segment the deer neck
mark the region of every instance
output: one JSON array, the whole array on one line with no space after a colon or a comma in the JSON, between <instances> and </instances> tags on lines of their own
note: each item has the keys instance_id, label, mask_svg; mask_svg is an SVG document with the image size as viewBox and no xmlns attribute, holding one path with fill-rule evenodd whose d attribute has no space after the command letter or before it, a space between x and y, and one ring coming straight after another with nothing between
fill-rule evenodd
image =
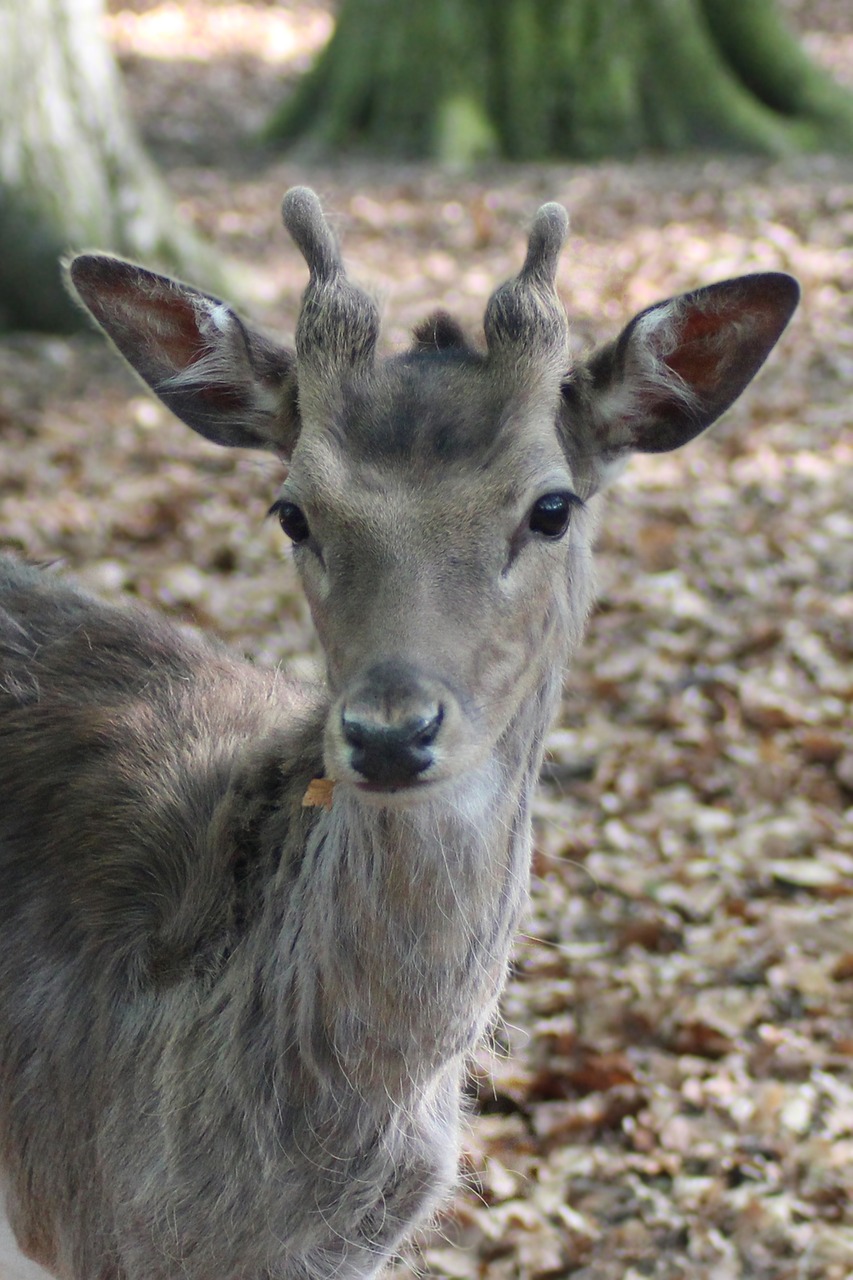
<instances>
[{"instance_id":1,"label":"deer neck","mask_svg":"<svg viewBox=\"0 0 853 1280\"><path fill-rule=\"evenodd\" d=\"M309 851L311 893L302 902L310 917L302 921L301 939L312 951L311 963L301 970L313 984L300 992L301 1054L322 1075L341 1073L363 1093L373 1088L396 1097L421 1088L445 1066L462 1061L491 1021L504 979L514 930L526 901L530 842L530 802L540 767L544 737L559 696L559 677L550 674L527 700L488 760L455 790L443 788L440 797L408 808L372 807L349 793L337 794L332 808L317 824Z\"/></svg>"}]
</instances>

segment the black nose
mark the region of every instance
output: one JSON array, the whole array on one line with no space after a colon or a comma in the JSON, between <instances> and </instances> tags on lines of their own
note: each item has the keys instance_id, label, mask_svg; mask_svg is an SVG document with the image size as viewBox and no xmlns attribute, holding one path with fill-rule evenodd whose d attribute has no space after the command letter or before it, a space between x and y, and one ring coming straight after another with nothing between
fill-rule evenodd
<instances>
[{"instance_id":1,"label":"black nose","mask_svg":"<svg viewBox=\"0 0 853 1280\"><path fill-rule=\"evenodd\" d=\"M365 707L344 708L342 715L342 730L345 741L351 748L351 764L369 783L390 788L408 786L431 765L434 758L432 747L443 719L443 708L439 705L434 705L402 720L389 721L376 715L371 715Z\"/></svg>"}]
</instances>

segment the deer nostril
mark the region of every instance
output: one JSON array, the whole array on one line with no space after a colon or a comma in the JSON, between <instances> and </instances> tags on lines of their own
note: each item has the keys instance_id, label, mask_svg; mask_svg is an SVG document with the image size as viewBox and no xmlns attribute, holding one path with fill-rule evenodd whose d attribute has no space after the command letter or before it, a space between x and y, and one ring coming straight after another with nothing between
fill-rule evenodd
<instances>
[{"instance_id":1,"label":"deer nostril","mask_svg":"<svg viewBox=\"0 0 853 1280\"><path fill-rule=\"evenodd\" d=\"M435 740L444 717L444 708L440 703L432 717L423 717L412 726L412 733L413 741L416 746L424 748L430 746Z\"/></svg>"},{"instance_id":2,"label":"deer nostril","mask_svg":"<svg viewBox=\"0 0 853 1280\"><path fill-rule=\"evenodd\" d=\"M348 745L356 748L364 746L370 734L370 728L368 724L357 718L351 716L344 710L341 717L341 721L343 736Z\"/></svg>"},{"instance_id":3,"label":"deer nostril","mask_svg":"<svg viewBox=\"0 0 853 1280\"><path fill-rule=\"evenodd\" d=\"M350 759L353 768L369 782L394 787L404 786L412 782L433 763L434 757L431 748L437 736L444 717L444 708L440 704L426 714L411 717L399 723L389 723L383 719L376 719L367 712L344 708L341 715L341 728L344 739L351 750Z\"/></svg>"}]
</instances>

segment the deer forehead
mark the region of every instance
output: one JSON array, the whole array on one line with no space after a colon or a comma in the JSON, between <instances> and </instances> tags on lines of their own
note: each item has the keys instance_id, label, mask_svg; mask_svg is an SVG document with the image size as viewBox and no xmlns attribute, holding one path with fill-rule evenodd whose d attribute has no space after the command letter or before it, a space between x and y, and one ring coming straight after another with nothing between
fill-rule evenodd
<instances>
[{"instance_id":1,"label":"deer forehead","mask_svg":"<svg viewBox=\"0 0 853 1280\"><path fill-rule=\"evenodd\" d=\"M389 360L373 374L342 385L336 403L326 404L323 416L307 420L292 459L289 483L296 497L333 508L395 495L429 494L432 504L447 509L506 511L551 487L571 487L571 472L557 432L558 385L501 392L477 356L459 359L409 355Z\"/></svg>"}]
</instances>

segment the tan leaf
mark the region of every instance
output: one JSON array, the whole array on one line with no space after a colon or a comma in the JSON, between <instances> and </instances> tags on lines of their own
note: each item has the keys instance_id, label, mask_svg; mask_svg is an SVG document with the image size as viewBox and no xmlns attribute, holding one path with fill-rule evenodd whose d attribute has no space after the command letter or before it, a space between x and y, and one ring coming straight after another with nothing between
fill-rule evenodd
<instances>
[{"instance_id":1,"label":"tan leaf","mask_svg":"<svg viewBox=\"0 0 853 1280\"><path fill-rule=\"evenodd\" d=\"M333 802L333 792L336 785L335 780L326 778L317 778L310 782L302 799L302 807L323 807L330 810Z\"/></svg>"}]
</instances>

